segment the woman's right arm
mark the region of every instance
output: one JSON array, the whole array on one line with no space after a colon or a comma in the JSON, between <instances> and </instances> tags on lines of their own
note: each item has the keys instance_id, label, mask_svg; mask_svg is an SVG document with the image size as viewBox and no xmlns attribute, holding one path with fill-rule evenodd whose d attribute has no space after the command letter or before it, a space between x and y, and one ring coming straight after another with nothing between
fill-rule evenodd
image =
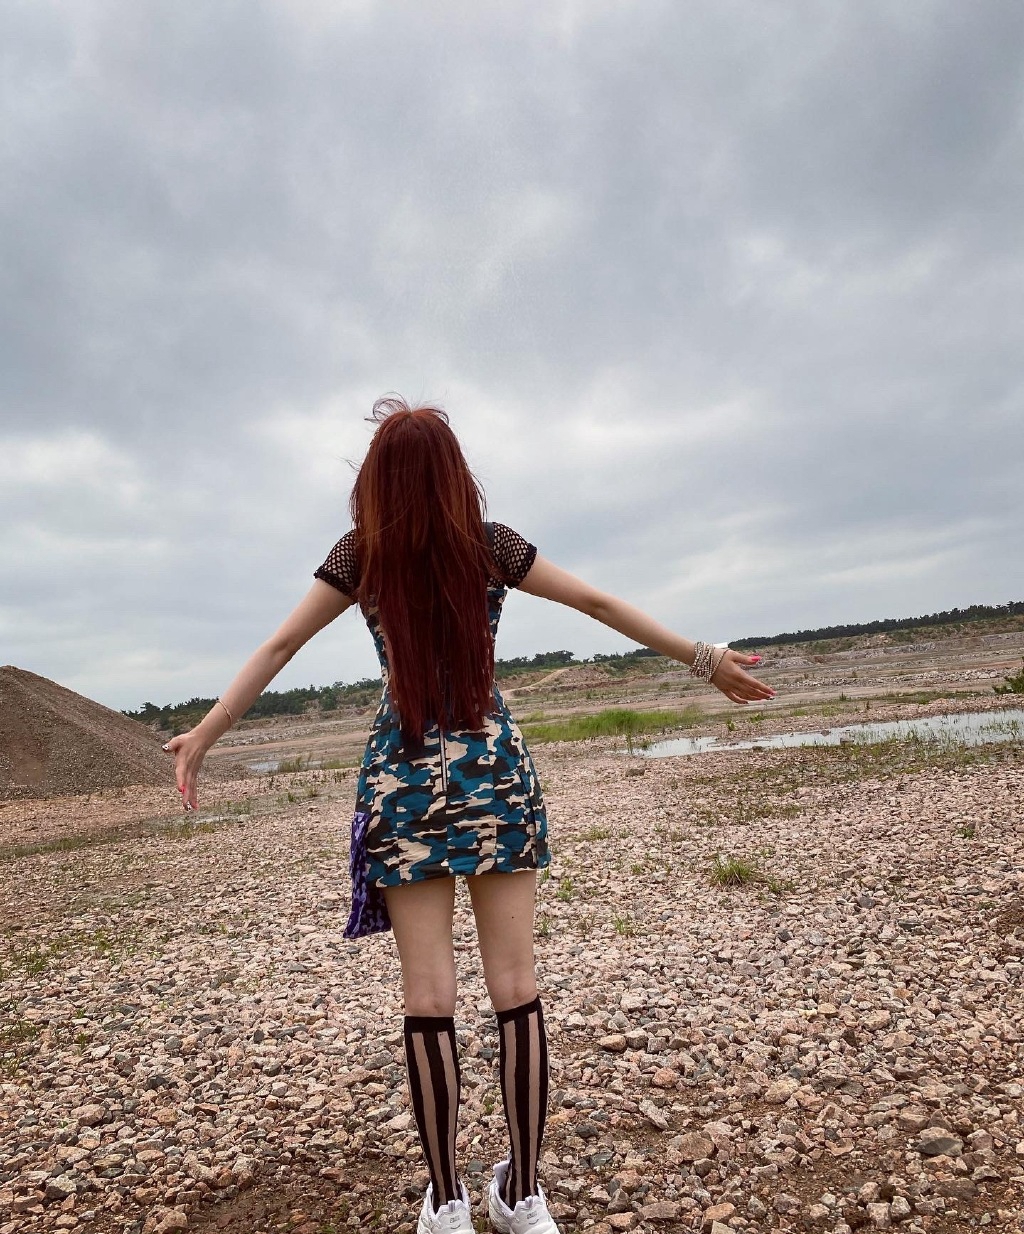
<instances>
[{"instance_id":1,"label":"woman's right arm","mask_svg":"<svg viewBox=\"0 0 1024 1234\"><path fill-rule=\"evenodd\" d=\"M308 593L275 633L252 654L214 706L194 729L168 742L164 749L174 755L178 786L186 810L197 806L197 778L207 751L250 707L293 656L314 635L354 603L348 596L318 578Z\"/></svg>"},{"instance_id":2,"label":"woman's right arm","mask_svg":"<svg viewBox=\"0 0 1024 1234\"><path fill-rule=\"evenodd\" d=\"M695 643L676 634L636 607L617 597L601 591L538 555L519 587L524 592L561 603L582 612L640 644L651 648L664 655L692 666L695 655ZM757 664L758 658L729 650L714 673L713 684L734 702L764 701L775 697L775 691L750 675L743 666Z\"/></svg>"}]
</instances>

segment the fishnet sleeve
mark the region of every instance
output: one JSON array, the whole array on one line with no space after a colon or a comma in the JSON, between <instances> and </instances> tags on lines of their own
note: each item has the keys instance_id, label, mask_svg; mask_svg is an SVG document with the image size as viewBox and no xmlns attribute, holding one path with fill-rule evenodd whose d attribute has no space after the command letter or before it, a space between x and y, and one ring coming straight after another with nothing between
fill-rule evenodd
<instances>
[{"instance_id":1,"label":"fishnet sleeve","mask_svg":"<svg viewBox=\"0 0 1024 1234\"><path fill-rule=\"evenodd\" d=\"M323 563L314 573L314 577L323 580L350 598L355 599L359 581L359 574L354 531L349 531L334 546Z\"/></svg>"},{"instance_id":2,"label":"fishnet sleeve","mask_svg":"<svg viewBox=\"0 0 1024 1234\"><path fill-rule=\"evenodd\" d=\"M498 523L493 523L493 538L494 558L503 579L509 586L516 587L520 585L532 566L537 555L537 548L508 526Z\"/></svg>"}]
</instances>

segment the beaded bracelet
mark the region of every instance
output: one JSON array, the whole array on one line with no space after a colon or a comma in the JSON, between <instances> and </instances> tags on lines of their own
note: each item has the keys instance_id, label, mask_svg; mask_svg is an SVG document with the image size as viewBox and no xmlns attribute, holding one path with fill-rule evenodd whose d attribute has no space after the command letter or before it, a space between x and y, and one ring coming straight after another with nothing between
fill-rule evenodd
<instances>
[{"instance_id":1,"label":"beaded bracelet","mask_svg":"<svg viewBox=\"0 0 1024 1234\"><path fill-rule=\"evenodd\" d=\"M695 656L693 664L690 669L690 674L710 683L725 657L728 649L723 649L720 656L716 656L717 647L699 640L695 645Z\"/></svg>"}]
</instances>

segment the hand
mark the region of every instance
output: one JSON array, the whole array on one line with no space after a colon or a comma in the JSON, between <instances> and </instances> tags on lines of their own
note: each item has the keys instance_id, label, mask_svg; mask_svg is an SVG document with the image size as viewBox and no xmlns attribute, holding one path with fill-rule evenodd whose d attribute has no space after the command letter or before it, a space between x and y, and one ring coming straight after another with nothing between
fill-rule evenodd
<instances>
[{"instance_id":1,"label":"hand","mask_svg":"<svg viewBox=\"0 0 1024 1234\"><path fill-rule=\"evenodd\" d=\"M182 796L182 804L186 812L198 808L197 788L198 776L207 750L206 746L194 731L171 739L162 749L173 755L175 760L176 783Z\"/></svg>"},{"instance_id":2,"label":"hand","mask_svg":"<svg viewBox=\"0 0 1024 1234\"><path fill-rule=\"evenodd\" d=\"M712 676L712 684L735 703L745 704L751 701L765 701L775 698L775 690L749 675L744 666L752 666L760 663L761 656L748 656L728 649Z\"/></svg>"}]
</instances>

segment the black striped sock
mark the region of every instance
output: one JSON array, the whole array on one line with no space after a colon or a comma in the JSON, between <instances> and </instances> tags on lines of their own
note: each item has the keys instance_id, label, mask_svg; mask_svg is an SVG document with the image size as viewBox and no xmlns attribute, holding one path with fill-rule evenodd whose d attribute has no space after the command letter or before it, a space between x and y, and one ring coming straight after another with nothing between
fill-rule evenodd
<instances>
[{"instance_id":1,"label":"black striped sock","mask_svg":"<svg viewBox=\"0 0 1024 1234\"><path fill-rule=\"evenodd\" d=\"M499 1070L503 1101L511 1140L511 1158L503 1199L511 1209L528 1195L537 1194L537 1170L545 1122L548 1097L548 1054L540 996L519 1007L497 1013L499 1032Z\"/></svg>"},{"instance_id":2,"label":"black striped sock","mask_svg":"<svg viewBox=\"0 0 1024 1234\"><path fill-rule=\"evenodd\" d=\"M453 1017L405 1016L404 1031L408 1080L415 1118L433 1188L433 1206L435 1211L450 1200L461 1199L456 1178L455 1151L458 1112L461 1094L461 1079Z\"/></svg>"}]
</instances>

